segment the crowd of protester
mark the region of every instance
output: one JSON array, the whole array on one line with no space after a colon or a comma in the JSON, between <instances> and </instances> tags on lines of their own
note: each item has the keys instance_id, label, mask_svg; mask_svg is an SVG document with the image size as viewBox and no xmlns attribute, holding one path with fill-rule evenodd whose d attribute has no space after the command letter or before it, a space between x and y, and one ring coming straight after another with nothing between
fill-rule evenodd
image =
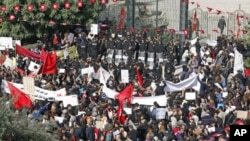
<instances>
[{"instance_id":1,"label":"crowd of protester","mask_svg":"<svg viewBox=\"0 0 250 141\"><path fill-rule=\"evenodd\" d=\"M84 32L75 32L75 37L72 43L67 40L67 33L55 34L53 39L51 48L54 50L62 50L73 45L77 46L79 57L72 59L68 57L63 59L58 59L57 68L65 68L65 73L59 73L52 75L43 75L42 78L35 76L35 85L48 90L57 90L65 87L68 95L74 94L78 94L79 106L73 106L69 105L65 108L60 101L43 101L37 100L27 116L31 128L37 123L48 124L53 123L56 125L48 129L54 134L58 134L59 140L70 141L174 141L202 141L206 140L213 141L229 141L230 125L238 124L236 125L249 124L249 120L245 119L237 119L236 110L248 111L250 107L250 81L240 69L236 75L232 75L233 71L234 56L232 55L236 49L241 53L247 50L246 45L237 40L229 39L223 35L219 36L217 40L217 46L213 47L206 45L202 47L198 40L195 44L196 53L193 54L189 52L191 45L187 39L184 43L180 43L176 40L171 40L165 47L160 39L151 36L143 31L135 33L128 32L121 36L114 36L108 33L103 34L99 36L93 36L89 35ZM121 83L121 70L125 69L129 70L129 78L135 89L135 96L149 97L160 95L166 95L167 105L161 108L166 108L166 118L158 121L156 117L155 109L160 107L156 100L152 106L148 106L136 104L124 104L128 107L132 108L132 114L127 114L124 110L122 113L126 117L124 122L119 122L116 112L118 104L117 100L109 99L102 91L103 84L93 76L91 81L88 75L81 75L81 69L93 65L95 72L101 67L110 72L111 76L105 85L110 88L119 92L125 88L127 84ZM165 93L164 89L166 80L177 83L186 79L195 73L204 75L200 81L201 85L198 91L183 88L182 92L175 92ZM18 83L22 83L22 75L15 71L2 66L0 70L2 79ZM140 52L151 53L163 53L164 61L155 60L151 70L146 60L142 60L138 58ZM115 64L115 54L111 63L106 60L110 50L118 51L121 50L124 55L129 56L127 61L122 60L117 64ZM22 69L26 70L27 76L30 72L27 69L29 65L30 59L25 60L20 55L17 61L17 66ZM197 98L192 101L186 101L184 96L187 91L191 91L197 93ZM144 86L140 88L136 75L136 70L137 66L144 79ZM32 50L39 53L42 47L48 49L47 45L48 39L43 39L38 47ZM183 73L175 75L176 70L175 66L183 64ZM62 123L55 121L55 116L65 117ZM11 56L15 56L14 52L2 52ZM97 121L101 121L102 125L100 128L96 126ZM184 58L182 57L186 50L190 54ZM222 96L222 92L228 92L227 98ZM214 83L218 83L223 89L218 88ZM214 130L207 130L214 126ZM221 103L224 106L216 106ZM203 51L205 54L201 55Z\"/></svg>"}]
</instances>

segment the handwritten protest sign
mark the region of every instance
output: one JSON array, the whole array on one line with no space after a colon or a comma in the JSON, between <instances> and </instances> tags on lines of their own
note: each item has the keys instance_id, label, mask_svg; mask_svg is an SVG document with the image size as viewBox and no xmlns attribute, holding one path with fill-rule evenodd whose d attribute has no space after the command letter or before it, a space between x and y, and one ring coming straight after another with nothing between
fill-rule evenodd
<instances>
[{"instance_id":1,"label":"handwritten protest sign","mask_svg":"<svg viewBox=\"0 0 250 141\"><path fill-rule=\"evenodd\" d=\"M156 118L157 120L164 119L165 119L166 115L166 109L164 108L157 108L156 111Z\"/></svg>"}]
</instances>

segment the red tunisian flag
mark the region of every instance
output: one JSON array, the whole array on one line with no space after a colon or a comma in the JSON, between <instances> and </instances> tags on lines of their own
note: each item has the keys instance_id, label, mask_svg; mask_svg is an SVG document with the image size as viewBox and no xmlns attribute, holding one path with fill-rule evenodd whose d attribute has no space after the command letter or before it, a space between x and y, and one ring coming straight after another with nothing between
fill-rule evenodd
<instances>
[{"instance_id":1,"label":"red tunisian flag","mask_svg":"<svg viewBox=\"0 0 250 141\"><path fill-rule=\"evenodd\" d=\"M246 69L248 68L244 69L245 77L246 77L250 76L250 69Z\"/></svg>"},{"instance_id":2,"label":"red tunisian flag","mask_svg":"<svg viewBox=\"0 0 250 141\"><path fill-rule=\"evenodd\" d=\"M236 21L237 19L237 25L240 26L240 17L237 13Z\"/></svg>"},{"instance_id":3,"label":"red tunisian flag","mask_svg":"<svg viewBox=\"0 0 250 141\"><path fill-rule=\"evenodd\" d=\"M131 103L131 99L133 91L134 91L133 88L132 84L130 84L124 88L120 93L121 94L118 94L116 98L117 98L119 102L119 106L117 112L118 121L121 122L121 117L123 109L123 103L125 99L128 99L128 103Z\"/></svg>"},{"instance_id":4,"label":"red tunisian flag","mask_svg":"<svg viewBox=\"0 0 250 141\"><path fill-rule=\"evenodd\" d=\"M43 64L39 71L39 74L53 74L57 73L57 65L56 67L57 61L57 57L55 52L49 53L45 52L43 48L41 52L41 57L44 63Z\"/></svg>"},{"instance_id":5,"label":"red tunisian flag","mask_svg":"<svg viewBox=\"0 0 250 141\"><path fill-rule=\"evenodd\" d=\"M122 7L121 10L120 15L119 28L122 29L124 28L124 25L126 17L126 11L124 7Z\"/></svg>"},{"instance_id":6,"label":"red tunisian flag","mask_svg":"<svg viewBox=\"0 0 250 141\"><path fill-rule=\"evenodd\" d=\"M11 95L13 99L14 107L16 109L24 108L24 107L28 108L32 108L32 102L30 98L29 98L27 94L26 94L21 90L17 88L12 84L9 82L7 82Z\"/></svg>"},{"instance_id":7,"label":"red tunisian flag","mask_svg":"<svg viewBox=\"0 0 250 141\"><path fill-rule=\"evenodd\" d=\"M196 31L197 27L197 14L196 9L193 17L192 30L193 32Z\"/></svg>"},{"instance_id":8,"label":"red tunisian flag","mask_svg":"<svg viewBox=\"0 0 250 141\"><path fill-rule=\"evenodd\" d=\"M143 79L142 75L140 74L139 67L136 67L136 71L137 79L141 87L143 87L144 86Z\"/></svg>"},{"instance_id":9,"label":"red tunisian flag","mask_svg":"<svg viewBox=\"0 0 250 141\"><path fill-rule=\"evenodd\" d=\"M41 60L41 55L39 54L37 54L19 45L16 45L16 52L17 54L22 55L26 57L30 58L34 60Z\"/></svg>"}]
</instances>

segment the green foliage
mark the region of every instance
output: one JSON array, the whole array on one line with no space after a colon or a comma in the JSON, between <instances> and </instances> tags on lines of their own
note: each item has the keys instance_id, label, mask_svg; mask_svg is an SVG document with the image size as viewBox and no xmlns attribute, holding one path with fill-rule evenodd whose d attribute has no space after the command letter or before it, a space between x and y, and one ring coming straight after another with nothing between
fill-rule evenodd
<instances>
[{"instance_id":1,"label":"green foliage","mask_svg":"<svg viewBox=\"0 0 250 141\"><path fill-rule=\"evenodd\" d=\"M35 123L35 125L31 127L29 123L32 121L28 119L26 114L27 110L25 109L24 109L17 114L13 109L12 111L11 105L7 98L5 97L1 97L0 100L0 140L6 140L10 139L13 141L52 141L56 140L52 135L47 132L46 131L46 127L43 125L38 125L38 123Z\"/></svg>"},{"instance_id":2,"label":"green foliage","mask_svg":"<svg viewBox=\"0 0 250 141\"><path fill-rule=\"evenodd\" d=\"M0 23L0 36L11 36L15 39L26 39L32 37L40 37L44 34L47 34L56 31L59 27L64 28L61 23L64 23L68 25L77 24L82 24L80 25L89 24L97 21L99 16L100 11L103 9L103 5L100 4L100 0L97 0L95 4L90 3L90 0L83 0L83 8L77 8L77 0L68 0L71 4L70 9L65 9L64 4L65 0L17 0L13 1L7 0L1 0L0 5L6 5L7 9L6 12L0 12L0 18L3 18L4 22ZM41 11L40 6L41 2L45 4L47 9L46 11ZM15 5L19 5L21 10L18 12L14 12L13 8ZM59 6L58 10L53 10L52 5L55 1ZM13 21L9 21L8 19L10 15L15 15L16 19ZM33 11L29 12L26 7L30 4L33 6ZM51 20L58 24L52 24L48 22Z\"/></svg>"},{"instance_id":3,"label":"green foliage","mask_svg":"<svg viewBox=\"0 0 250 141\"><path fill-rule=\"evenodd\" d=\"M248 68L249 70L250 66L250 57L246 57L248 58L244 58L244 67Z\"/></svg>"},{"instance_id":4,"label":"green foliage","mask_svg":"<svg viewBox=\"0 0 250 141\"><path fill-rule=\"evenodd\" d=\"M249 25L245 27L248 32L247 34L246 41L249 46L250 44L250 23Z\"/></svg>"}]
</instances>

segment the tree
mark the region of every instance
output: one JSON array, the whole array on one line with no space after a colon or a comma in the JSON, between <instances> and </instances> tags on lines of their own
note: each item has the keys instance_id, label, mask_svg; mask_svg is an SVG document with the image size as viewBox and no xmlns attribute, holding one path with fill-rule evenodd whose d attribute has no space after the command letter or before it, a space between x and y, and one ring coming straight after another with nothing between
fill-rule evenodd
<instances>
[{"instance_id":1,"label":"tree","mask_svg":"<svg viewBox=\"0 0 250 141\"><path fill-rule=\"evenodd\" d=\"M246 41L249 46L250 44L250 24L249 24L246 26L245 27L247 31ZM249 22L250 22L250 21L249 20Z\"/></svg>"},{"instance_id":2,"label":"tree","mask_svg":"<svg viewBox=\"0 0 250 141\"><path fill-rule=\"evenodd\" d=\"M17 0L13 1L7 0L1 0L0 3L1 7L0 12L0 17L2 21L0 24L0 36L10 36L16 39L26 39L34 36L38 38L42 37L43 34L50 34L60 28L64 29L67 25L82 25L92 23L98 19L99 13L104 7L100 2L102 0L97 0L93 3L90 2L94 0L82 0L83 5L80 9L77 4L79 0ZM65 2L70 2L70 8L65 8ZM55 3L58 5L58 9L53 9L52 7ZM46 10L41 10L41 4L44 4ZM19 6L20 10L14 10L14 6ZM31 11L28 10L28 6L33 6ZM4 12L3 6L6 6L6 11Z\"/></svg>"},{"instance_id":3,"label":"tree","mask_svg":"<svg viewBox=\"0 0 250 141\"><path fill-rule=\"evenodd\" d=\"M249 53L249 48L246 53L245 51L243 54L244 58L244 67L247 67L245 68L250 69L250 57L248 51ZM246 26L245 27L246 31L247 30L246 42L248 49L250 46L250 24ZM247 55L244 55L245 54Z\"/></svg>"},{"instance_id":4,"label":"tree","mask_svg":"<svg viewBox=\"0 0 250 141\"><path fill-rule=\"evenodd\" d=\"M13 111L15 110L12 110L10 102L7 97L1 97L0 100L0 140L9 141L7 140L18 141L42 141L40 140L47 141L51 141L55 140L55 137L46 130L46 127L40 124L35 126L29 126L27 117L26 113L26 109L21 110L18 114Z\"/></svg>"}]
</instances>

